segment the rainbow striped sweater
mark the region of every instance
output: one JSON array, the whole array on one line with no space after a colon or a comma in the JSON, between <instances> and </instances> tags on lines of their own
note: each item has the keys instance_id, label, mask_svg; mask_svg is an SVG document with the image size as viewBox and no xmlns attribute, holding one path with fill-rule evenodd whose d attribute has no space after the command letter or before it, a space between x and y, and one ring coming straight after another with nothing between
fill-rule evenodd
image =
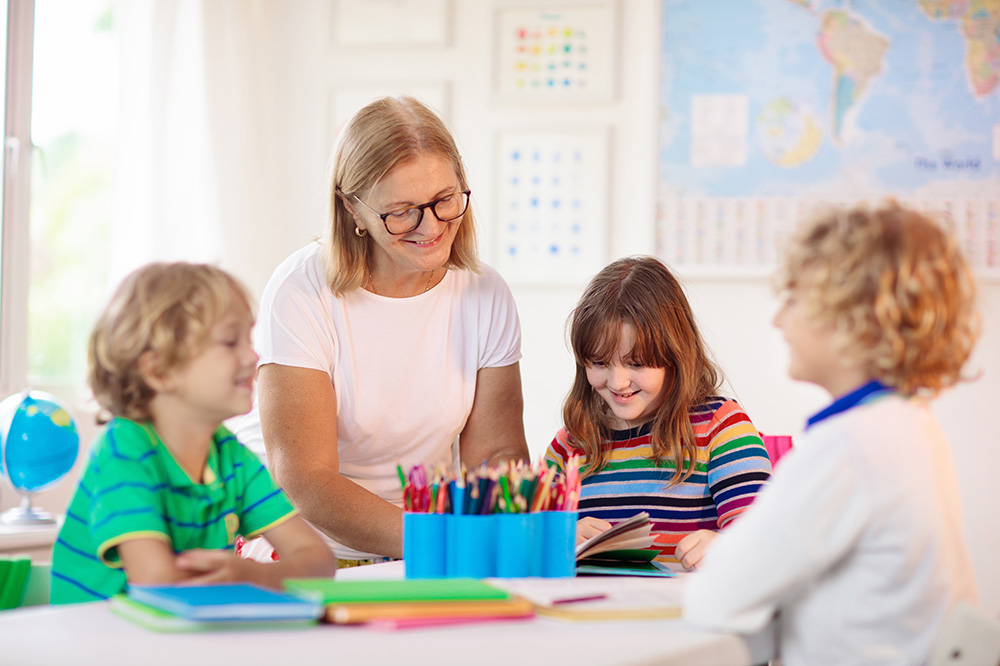
<instances>
[{"instance_id":1,"label":"rainbow striped sweater","mask_svg":"<svg viewBox=\"0 0 1000 666\"><path fill-rule=\"evenodd\" d=\"M642 511L649 513L661 553L657 560L669 564L677 564L674 552L677 542L689 533L702 529L721 530L751 504L771 473L770 461L759 434L747 415L735 401L715 396L690 410L690 418L696 440L697 456L692 475L676 485L669 485L675 466L671 459L657 463L652 460L651 422L629 430L611 431L611 440L605 443L612 449L608 465L600 471L583 479L579 507L580 517L592 516L615 523ZM564 427L557 433L546 454L546 461L562 470L568 456L582 453L570 444L570 437Z\"/></svg>"}]
</instances>

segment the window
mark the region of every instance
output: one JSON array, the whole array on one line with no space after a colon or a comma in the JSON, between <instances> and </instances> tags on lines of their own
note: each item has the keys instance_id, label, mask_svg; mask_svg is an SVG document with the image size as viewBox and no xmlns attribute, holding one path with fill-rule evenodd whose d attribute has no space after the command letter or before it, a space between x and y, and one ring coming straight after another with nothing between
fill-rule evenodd
<instances>
[{"instance_id":1,"label":"window","mask_svg":"<svg viewBox=\"0 0 1000 666\"><path fill-rule=\"evenodd\" d=\"M28 159L21 157L4 180L14 201L4 208L3 329L4 350L2 375L4 395L28 385L76 399L83 393L86 365L86 338L106 295L109 231L112 214L118 94L118 50L111 0L35 0L32 17L15 16L33 3L13 3L7 43L22 46L17 56L8 56L13 74L7 82L8 120L22 121L19 127L8 125L8 160L30 146ZM21 116L11 110L13 101L21 110ZM24 123L25 111L30 109L30 123Z\"/></svg>"}]
</instances>

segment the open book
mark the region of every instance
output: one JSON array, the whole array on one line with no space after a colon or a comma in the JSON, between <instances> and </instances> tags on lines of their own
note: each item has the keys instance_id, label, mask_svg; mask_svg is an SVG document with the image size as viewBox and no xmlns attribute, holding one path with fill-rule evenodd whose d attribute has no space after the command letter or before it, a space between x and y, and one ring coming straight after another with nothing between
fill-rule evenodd
<instances>
[{"instance_id":1,"label":"open book","mask_svg":"<svg viewBox=\"0 0 1000 666\"><path fill-rule=\"evenodd\" d=\"M641 512L578 545L576 549L577 575L614 575L669 576L674 575L668 568L654 560L661 550L653 546L655 538L652 534L649 513Z\"/></svg>"}]
</instances>

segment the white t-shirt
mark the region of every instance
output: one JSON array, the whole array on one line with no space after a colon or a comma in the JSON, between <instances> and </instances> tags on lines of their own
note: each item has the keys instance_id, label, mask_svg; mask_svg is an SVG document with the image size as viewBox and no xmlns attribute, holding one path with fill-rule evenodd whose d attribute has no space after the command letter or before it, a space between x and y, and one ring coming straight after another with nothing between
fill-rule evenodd
<instances>
[{"instance_id":1,"label":"white t-shirt","mask_svg":"<svg viewBox=\"0 0 1000 666\"><path fill-rule=\"evenodd\" d=\"M262 295L254 342L262 365L271 363L320 370L329 375L337 395L337 439L340 473L387 501L402 506L402 493L395 464L408 468L417 463L452 462L452 443L463 429L473 406L478 369L511 365L520 359L520 326L513 298L503 279L490 267L482 266L482 275L466 270L449 270L440 283L425 293L409 298L388 298L359 289L335 298L325 280L320 243L313 243L292 254L275 271ZM236 428L239 439L260 454L264 449L257 405ZM354 559L373 556L330 541L339 557Z\"/></svg>"},{"instance_id":2,"label":"white t-shirt","mask_svg":"<svg viewBox=\"0 0 1000 666\"><path fill-rule=\"evenodd\" d=\"M947 610L958 600L975 601L978 595L963 535L961 510L954 467L946 439L925 401L891 395L816 422L799 444L786 454L771 481L748 510L714 542L699 567L685 583L685 619L712 628L749 633L762 628L780 611L778 630L784 666L881 664L906 665L924 663Z\"/></svg>"}]
</instances>

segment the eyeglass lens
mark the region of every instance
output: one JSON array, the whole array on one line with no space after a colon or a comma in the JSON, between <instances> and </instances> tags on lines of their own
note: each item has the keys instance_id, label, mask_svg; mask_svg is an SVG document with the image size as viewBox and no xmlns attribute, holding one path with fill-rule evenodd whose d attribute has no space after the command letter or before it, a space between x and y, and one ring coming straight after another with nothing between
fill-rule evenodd
<instances>
[{"instance_id":1,"label":"eyeglass lens","mask_svg":"<svg viewBox=\"0 0 1000 666\"><path fill-rule=\"evenodd\" d=\"M429 203L392 213L384 214L383 219L389 232L396 235L409 232L418 227L422 219L425 208L430 208L437 219L443 222L449 222L457 219L465 213L469 204L469 195L466 191L457 193Z\"/></svg>"}]
</instances>

